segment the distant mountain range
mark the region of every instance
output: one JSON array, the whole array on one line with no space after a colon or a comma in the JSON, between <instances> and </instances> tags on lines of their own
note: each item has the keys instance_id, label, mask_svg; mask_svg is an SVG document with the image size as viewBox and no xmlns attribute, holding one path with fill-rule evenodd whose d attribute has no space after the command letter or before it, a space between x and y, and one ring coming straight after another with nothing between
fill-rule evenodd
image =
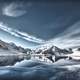
<instances>
[{"instance_id":1,"label":"distant mountain range","mask_svg":"<svg viewBox=\"0 0 80 80\"><path fill-rule=\"evenodd\" d=\"M22 48L24 47L18 46L17 46L13 43L7 43L1 40L0 41L0 49L12 51L12 50L16 51L15 50L19 52L25 53L29 50L31 50L27 48L27 49Z\"/></svg>"},{"instance_id":2,"label":"distant mountain range","mask_svg":"<svg viewBox=\"0 0 80 80\"><path fill-rule=\"evenodd\" d=\"M7 64L11 64L17 61L24 59L24 57L20 58L17 56L16 57L18 58L15 58L14 54L17 54L15 55L20 54L22 54L20 55L26 54L30 55L31 58L33 54L37 56L38 58L43 57L47 58L48 59L53 62L54 62L54 59L53 61L52 57L55 56L55 60L56 61L61 58L67 58L65 56L66 54L70 54L74 52L72 50L70 47L67 51L67 49L61 49L51 44L44 44L37 47L36 49L32 50L28 48L25 49L19 46L17 46L13 43L7 43L1 40L0 41L0 61L1 61L0 64L1 66L2 64L5 65L5 64L6 63L7 66ZM3 60L3 57L1 55L3 55L3 54L7 54L9 55L7 56L4 55L5 60L4 58ZM8 56L12 54L13 55L11 59L11 56ZM3 61L6 61L7 59L7 62L5 62Z\"/></svg>"},{"instance_id":3,"label":"distant mountain range","mask_svg":"<svg viewBox=\"0 0 80 80\"><path fill-rule=\"evenodd\" d=\"M15 64L17 61L20 61L24 59L25 52L26 54L27 52L28 51L32 51L29 49L25 49L19 46L17 46L13 43L7 43L1 40L0 41L0 66L11 65Z\"/></svg>"}]
</instances>

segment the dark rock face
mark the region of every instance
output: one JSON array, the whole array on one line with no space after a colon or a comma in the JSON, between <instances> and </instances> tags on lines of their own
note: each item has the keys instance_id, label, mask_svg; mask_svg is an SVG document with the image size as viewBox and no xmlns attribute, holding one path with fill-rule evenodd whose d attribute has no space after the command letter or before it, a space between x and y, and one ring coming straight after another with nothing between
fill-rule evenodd
<instances>
[{"instance_id":1,"label":"dark rock face","mask_svg":"<svg viewBox=\"0 0 80 80\"><path fill-rule=\"evenodd\" d=\"M0 47L1 49L8 50L7 44L8 46L8 44L0 40Z\"/></svg>"},{"instance_id":2,"label":"dark rock face","mask_svg":"<svg viewBox=\"0 0 80 80\"><path fill-rule=\"evenodd\" d=\"M80 48L76 49L79 51L80 51Z\"/></svg>"}]
</instances>

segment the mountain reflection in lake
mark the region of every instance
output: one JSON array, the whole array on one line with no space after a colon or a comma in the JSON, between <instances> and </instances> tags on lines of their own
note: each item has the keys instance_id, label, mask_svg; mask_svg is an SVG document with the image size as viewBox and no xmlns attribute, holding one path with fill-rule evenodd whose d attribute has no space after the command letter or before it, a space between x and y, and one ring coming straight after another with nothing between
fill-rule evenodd
<instances>
[{"instance_id":1,"label":"mountain reflection in lake","mask_svg":"<svg viewBox=\"0 0 80 80\"><path fill-rule=\"evenodd\" d=\"M43 62L34 61L30 60L29 61L26 60L19 62L14 65L15 66L10 66L0 67L0 80L80 80L80 74L79 76L80 72L80 65L78 65L76 64L75 66L75 62L69 62L73 64L69 65L71 64L66 64L70 61L65 61L68 62L64 64L64 60L60 61L59 63L61 62L61 64L62 64L62 63L62 61L64 65L60 65L60 64L58 64L58 62L54 64L55 63L51 64L46 64Z\"/></svg>"}]
</instances>

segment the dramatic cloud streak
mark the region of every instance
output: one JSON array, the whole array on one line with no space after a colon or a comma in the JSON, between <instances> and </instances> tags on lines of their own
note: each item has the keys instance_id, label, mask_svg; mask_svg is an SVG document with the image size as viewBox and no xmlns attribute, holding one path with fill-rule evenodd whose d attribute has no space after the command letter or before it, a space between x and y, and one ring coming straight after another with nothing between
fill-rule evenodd
<instances>
[{"instance_id":1,"label":"dramatic cloud streak","mask_svg":"<svg viewBox=\"0 0 80 80\"><path fill-rule=\"evenodd\" d=\"M40 43L39 44L46 42L44 40L33 36L28 34L29 33L22 32L18 30L14 29L13 29L9 27L3 23L1 21L0 25L0 29L7 32L12 35L18 38L22 38L22 39L36 43Z\"/></svg>"},{"instance_id":2,"label":"dramatic cloud streak","mask_svg":"<svg viewBox=\"0 0 80 80\"><path fill-rule=\"evenodd\" d=\"M2 11L3 15L9 16L12 17L18 17L23 15L27 13L28 12L24 9L24 5L20 3L19 4L15 3L12 3L8 5L4 7L3 7Z\"/></svg>"},{"instance_id":3,"label":"dramatic cloud streak","mask_svg":"<svg viewBox=\"0 0 80 80\"><path fill-rule=\"evenodd\" d=\"M71 26L63 32L56 37L57 38L51 39L45 43L51 43L61 48L65 48L74 47L80 47L80 21L78 22L77 22Z\"/></svg>"},{"instance_id":4,"label":"dramatic cloud streak","mask_svg":"<svg viewBox=\"0 0 80 80\"><path fill-rule=\"evenodd\" d=\"M0 29L6 32L7 32L12 35L18 38L21 38L27 41L33 42L36 43L43 45L43 44L54 45L61 48L65 48L76 47L80 47L80 26L79 28L80 24L80 20L79 22L77 22L71 26L70 27L60 34L55 38L51 39L47 41L44 40L40 38L38 38L29 34L25 32L22 32L18 30L8 27L8 25L3 24L5 23L0 23Z\"/></svg>"}]
</instances>

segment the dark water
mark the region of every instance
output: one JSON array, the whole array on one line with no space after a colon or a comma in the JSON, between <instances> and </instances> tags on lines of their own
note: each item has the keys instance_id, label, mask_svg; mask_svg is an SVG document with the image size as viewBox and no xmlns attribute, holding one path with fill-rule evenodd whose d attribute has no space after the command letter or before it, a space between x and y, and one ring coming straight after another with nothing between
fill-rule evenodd
<instances>
[{"instance_id":1,"label":"dark water","mask_svg":"<svg viewBox=\"0 0 80 80\"><path fill-rule=\"evenodd\" d=\"M17 63L13 66L1 67L0 68L0 80L80 80L80 69L79 65L76 64L74 67L72 63L71 66L69 63L69 66L63 65L64 66L58 65L58 63L54 64L46 64L41 62L29 60L30 61L25 60L24 61ZM60 61L59 63L60 64Z\"/></svg>"}]
</instances>

